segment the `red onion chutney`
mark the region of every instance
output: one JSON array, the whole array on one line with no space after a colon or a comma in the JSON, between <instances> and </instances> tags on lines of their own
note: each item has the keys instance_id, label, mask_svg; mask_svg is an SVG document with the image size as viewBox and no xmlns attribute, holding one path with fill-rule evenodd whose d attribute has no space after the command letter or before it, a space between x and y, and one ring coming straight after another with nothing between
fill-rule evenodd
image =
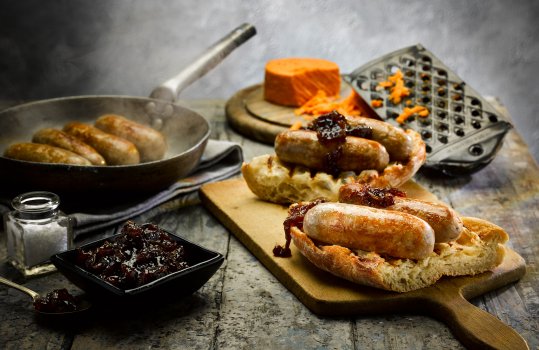
<instances>
[{"instance_id":1,"label":"red onion chutney","mask_svg":"<svg viewBox=\"0 0 539 350\"><path fill-rule=\"evenodd\" d=\"M157 225L147 223L140 226L131 221L127 221L122 228L120 235L105 241L101 246L91 249L77 249L76 264L114 286L124 289L129 289L141 286L172 273L182 270L188 267L183 246L171 238L169 234L161 229Z\"/></svg>"},{"instance_id":2,"label":"red onion chutney","mask_svg":"<svg viewBox=\"0 0 539 350\"><path fill-rule=\"evenodd\" d=\"M78 298L72 295L64 288L60 289L57 289L49 293L45 297L40 297L34 301L34 307L37 311L45 313L58 313L73 312L78 310L78 306L79 302Z\"/></svg>"},{"instance_id":3,"label":"red onion chutney","mask_svg":"<svg viewBox=\"0 0 539 350\"><path fill-rule=\"evenodd\" d=\"M317 132L318 142L331 149L326 155L324 162L324 171L335 176L341 171L337 165L338 161L342 154L342 146L346 141L346 136L352 136L369 139L372 139L372 128L363 125L351 126L347 121L346 117L335 111L322 115L308 124L307 129Z\"/></svg>"}]
</instances>

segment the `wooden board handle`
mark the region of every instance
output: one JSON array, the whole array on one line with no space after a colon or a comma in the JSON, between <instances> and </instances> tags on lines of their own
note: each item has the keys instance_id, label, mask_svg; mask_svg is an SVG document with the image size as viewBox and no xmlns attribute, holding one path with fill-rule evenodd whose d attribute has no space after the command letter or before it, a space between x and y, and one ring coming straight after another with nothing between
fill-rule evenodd
<instances>
[{"instance_id":1,"label":"wooden board handle","mask_svg":"<svg viewBox=\"0 0 539 350\"><path fill-rule=\"evenodd\" d=\"M527 343L514 329L508 326L491 314L475 306L466 300L459 291L458 293L450 293L446 291L439 290L436 298L428 299L435 305L430 305L430 310L449 327L456 337L469 349L492 349L529 350Z\"/></svg>"}]
</instances>

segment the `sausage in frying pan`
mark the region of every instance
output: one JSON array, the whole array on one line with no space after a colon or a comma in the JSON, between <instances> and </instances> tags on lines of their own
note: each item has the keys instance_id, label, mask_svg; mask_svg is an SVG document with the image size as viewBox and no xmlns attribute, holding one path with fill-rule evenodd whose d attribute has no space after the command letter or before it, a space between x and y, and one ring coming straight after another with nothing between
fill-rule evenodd
<instances>
[{"instance_id":1,"label":"sausage in frying pan","mask_svg":"<svg viewBox=\"0 0 539 350\"><path fill-rule=\"evenodd\" d=\"M131 142L114 135L106 133L92 126L78 122L72 122L65 125L63 130L69 134L81 139L83 141L91 146L99 152L105 159L108 165L127 165L138 164L140 161L140 155L135 145Z\"/></svg>"},{"instance_id":2,"label":"sausage in frying pan","mask_svg":"<svg viewBox=\"0 0 539 350\"><path fill-rule=\"evenodd\" d=\"M45 144L62 148L77 154L89 160L92 164L97 166L106 165L105 159L92 147L85 143L81 140L60 130L49 128L39 129L33 136L32 142L36 143Z\"/></svg>"},{"instance_id":3,"label":"sausage in frying pan","mask_svg":"<svg viewBox=\"0 0 539 350\"><path fill-rule=\"evenodd\" d=\"M91 162L85 158L65 149L45 144L29 143L17 143L9 146L4 153L4 156L8 158L33 162L46 163L58 163L89 166Z\"/></svg>"},{"instance_id":4,"label":"sausage in frying pan","mask_svg":"<svg viewBox=\"0 0 539 350\"><path fill-rule=\"evenodd\" d=\"M103 131L123 138L135 144L140 154L140 158L141 162L145 162L159 160L163 158L167 148L164 136L156 130L150 127L133 121L121 116L112 114L100 116L95 123L95 127Z\"/></svg>"}]
</instances>

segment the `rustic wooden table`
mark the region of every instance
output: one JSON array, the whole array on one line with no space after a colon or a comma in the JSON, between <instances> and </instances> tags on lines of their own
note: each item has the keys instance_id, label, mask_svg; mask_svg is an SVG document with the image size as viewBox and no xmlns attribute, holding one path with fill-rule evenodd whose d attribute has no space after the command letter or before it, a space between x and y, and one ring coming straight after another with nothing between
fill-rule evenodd
<instances>
[{"instance_id":1,"label":"rustic wooden table","mask_svg":"<svg viewBox=\"0 0 539 350\"><path fill-rule=\"evenodd\" d=\"M186 206L180 201L173 200L136 218L138 222L150 221L221 253L226 257L225 263L203 288L191 296L159 307L119 315L109 310L69 325L57 326L39 322L34 319L30 298L15 290L0 286L0 349L60 348L89 349L185 348L190 349L292 349L459 349L463 347L443 323L429 317L411 314L395 314L338 318L319 317L308 310L260 264L258 260L201 205ZM520 333L532 349L539 349L539 287L538 264L539 248L536 237L539 233L539 168L532 158L521 137L513 130L507 136L500 152L489 166L475 174L458 178L433 178L419 172L414 179L449 204L463 215L483 218L504 227L512 237L508 245L525 258L527 265L527 274L518 282L472 300L473 304L494 315ZM224 117L224 101L220 100L184 101L210 120L213 128L212 139L236 141L243 146L245 159L272 151L271 147L245 138L229 128ZM70 291L79 292L61 274L57 273L24 281L6 262L5 233L0 234L0 275L10 278L42 293L66 286ZM101 235L113 233L111 229Z\"/></svg>"}]
</instances>

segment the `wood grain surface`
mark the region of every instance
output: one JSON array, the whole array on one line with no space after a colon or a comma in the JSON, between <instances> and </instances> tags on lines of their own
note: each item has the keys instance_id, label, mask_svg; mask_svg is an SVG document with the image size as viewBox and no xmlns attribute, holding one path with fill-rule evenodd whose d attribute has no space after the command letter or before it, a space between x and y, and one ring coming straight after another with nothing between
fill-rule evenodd
<instances>
[{"instance_id":1,"label":"wood grain surface","mask_svg":"<svg viewBox=\"0 0 539 350\"><path fill-rule=\"evenodd\" d=\"M295 108L291 107L282 106L269 102L264 99L264 92L262 84L258 84L244 88L233 95L228 101L225 108L227 120L232 127L241 134L258 141L271 145L273 145L275 137L278 133L287 129L292 125L299 121L305 126L309 122L310 116L305 117L295 114ZM345 98L353 91L347 83L343 81L341 85L340 98Z\"/></svg>"},{"instance_id":2,"label":"wood grain surface","mask_svg":"<svg viewBox=\"0 0 539 350\"><path fill-rule=\"evenodd\" d=\"M236 96L241 96L241 100L245 111L254 117L266 122L286 127L289 127L299 121L303 122L306 125L308 121L301 115L297 115L295 112L296 108L283 106L269 102L264 99L264 88L262 84L260 84L243 89L238 92ZM343 80L341 84L341 88L338 99L345 99L352 91L351 87ZM230 118L235 117L232 114Z\"/></svg>"},{"instance_id":3,"label":"wood grain surface","mask_svg":"<svg viewBox=\"0 0 539 350\"><path fill-rule=\"evenodd\" d=\"M67 327L56 327L35 322L27 295L0 286L0 349L138 349L159 348L194 349L374 349L378 350L427 349L464 349L463 345L444 323L433 317L409 312L335 317L321 316L310 311L227 229L201 205L196 205L196 197L191 200L174 199L133 219L138 222L150 221L225 255L227 259L221 268L203 288L190 297L150 310L121 314L111 310ZM539 232L539 169L519 134L513 129L507 134L503 147L491 164L474 175L455 178L442 177L421 172L415 175L415 181L442 200L450 204L462 215L479 217L503 227L511 236L508 246L524 258L527 265L526 275L517 282L473 298L471 303L517 331L528 343L530 349L539 349L539 247L537 239ZM255 156L272 152L272 147L245 137L231 128L225 117L225 100L189 100L180 103L199 112L211 122L213 139L234 141L242 145L246 162ZM0 274L43 293L65 286L74 293L79 291L58 273L25 281L6 263L5 235L0 232ZM114 227L86 239L93 240L114 233Z\"/></svg>"},{"instance_id":4,"label":"wood grain surface","mask_svg":"<svg viewBox=\"0 0 539 350\"><path fill-rule=\"evenodd\" d=\"M261 85L255 85L250 87L240 90L229 99L225 107L227 120L230 126L237 132L249 138L269 145L273 145L274 139L277 134L289 128L281 123L269 121L258 117L247 109L246 104L247 99L261 99ZM293 118L293 109L272 104L267 103L255 110L260 113L263 108L266 112L270 111L270 115L274 115L276 120L282 120L286 118Z\"/></svg>"}]
</instances>

